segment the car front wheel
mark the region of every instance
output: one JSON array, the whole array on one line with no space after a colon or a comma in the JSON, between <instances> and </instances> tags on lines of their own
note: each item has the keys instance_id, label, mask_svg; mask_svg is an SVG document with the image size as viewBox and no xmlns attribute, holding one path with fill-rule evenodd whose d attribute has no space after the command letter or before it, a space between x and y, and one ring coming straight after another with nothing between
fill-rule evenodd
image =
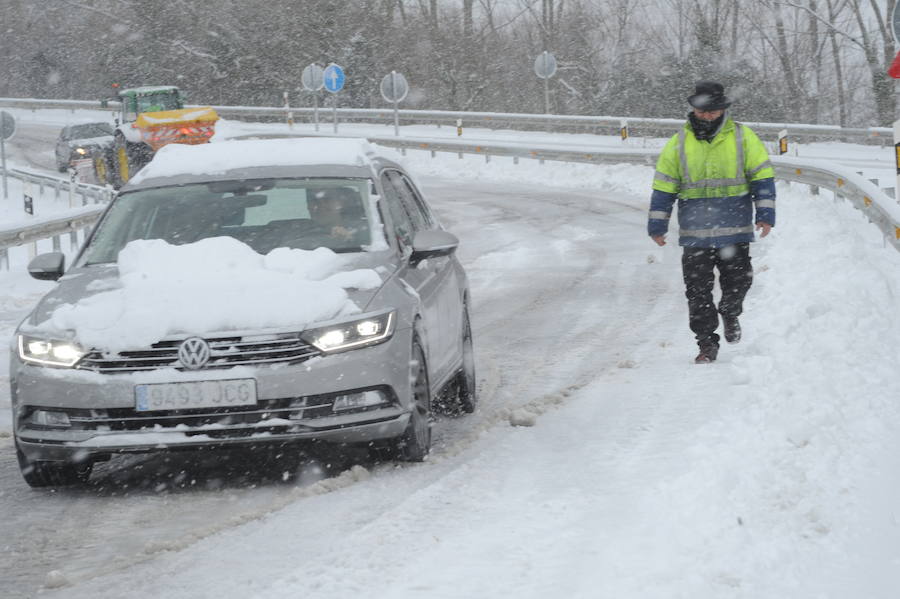
<instances>
[{"instance_id":1,"label":"car front wheel","mask_svg":"<svg viewBox=\"0 0 900 599\"><path fill-rule=\"evenodd\" d=\"M407 427L403 434L394 441L392 450L396 458L405 461L424 461L430 451L431 443L431 397L426 360L420 344L416 339L413 344L410 373L412 404L411 416Z\"/></svg>"},{"instance_id":2,"label":"car front wheel","mask_svg":"<svg viewBox=\"0 0 900 599\"><path fill-rule=\"evenodd\" d=\"M463 312L462 367L457 376L456 384L458 404L465 413L471 413L475 411L477 401L476 392L476 380L473 341L468 306Z\"/></svg>"}]
</instances>

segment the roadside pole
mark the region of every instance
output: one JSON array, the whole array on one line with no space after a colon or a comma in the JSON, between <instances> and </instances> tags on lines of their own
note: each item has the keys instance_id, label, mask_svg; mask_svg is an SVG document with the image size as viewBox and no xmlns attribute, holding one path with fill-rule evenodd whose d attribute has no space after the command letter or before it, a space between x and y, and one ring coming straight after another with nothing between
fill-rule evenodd
<instances>
[{"instance_id":1,"label":"roadside pole","mask_svg":"<svg viewBox=\"0 0 900 599\"><path fill-rule=\"evenodd\" d=\"M284 108L286 115L287 123L290 129L292 129L294 124L293 119L293 113L290 106L289 96L289 92L285 90L283 93Z\"/></svg>"},{"instance_id":2,"label":"roadside pole","mask_svg":"<svg viewBox=\"0 0 900 599\"><path fill-rule=\"evenodd\" d=\"M784 129L779 132L778 137L778 151L779 155L785 155L788 151L788 133L787 129Z\"/></svg>"},{"instance_id":3,"label":"roadside pole","mask_svg":"<svg viewBox=\"0 0 900 599\"><path fill-rule=\"evenodd\" d=\"M550 105L549 80L555 73L557 69L557 62L555 56L546 50L537 56L534 63L534 71L537 76L544 80L544 96L545 114L550 114Z\"/></svg>"},{"instance_id":4,"label":"roadside pole","mask_svg":"<svg viewBox=\"0 0 900 599\"><path fill-rule=\"evenodd\" d=\"M334 134L338 132L337 103L337 95L344 86L346 77L343 68L335 63L331 63L324 69L323 76L325 90L332 94Z\"/></svg>"},{"instance_id":5,"label":"roadside pole","mask_svg":"<svg viewBox=\"0 0 900 599\"><path fill-rule=\"evenodd\" d=\"M2 168L2 183L4 200L8 199L7 167L5 149L5 140L12 138L16 130L16 125L15 120L9 112L0 111L0 168Z\"/></svg>"},{"instance_id":6,"label":"roadside pole","mask_svg":"<svg viewBox=\"0 0 900 599\"><path fill-rule=\"evenodd\" d=\"M395 136L399 136L399 117L398 104L407 96L409 89L408 83L404 75L395 71L391 71L391 73L385 76L380 83L380 91L383 98L388 102L393 103L394 113L394 124Z\"/></svg>"},{"instance_id":7,"label":"roadside pole","mask_svg":"<svg viewBox=\"0 0 900 599\"><path fill-rule=\"evenodd\" d=\"M301 83L304 89L313 94L314 108L314 121L315 131L319 131L318 96L318 91L324 87L324 78L323 73L324 69L316 63L312 63L304 68L301 77Z\"/></svg>"},{"instance_id":8,"label":"roadside pole","mask_svg":"<svg viewBox=\"0 0 900 599\"><path fill-rule=\"evenodd\" d=\"M23 204L24 212L32 218L34 215L33 187L31 180L26 179L23 186ZM29 260L33 259L37 254L37 242L36 240L29 244Z\"/></svg>"},{"instance_id":9,"label":"roadside pole","mask_svg":"<svg viewBox=\"0 0 900 599\"><path fill-rule=\"evenodd\" d=\"M2 169L2 183L4 200L8 200L8 193L7 170L6 165L5 142L4 138L0 135L0 169Z\"/></svg>"}]
</instances>

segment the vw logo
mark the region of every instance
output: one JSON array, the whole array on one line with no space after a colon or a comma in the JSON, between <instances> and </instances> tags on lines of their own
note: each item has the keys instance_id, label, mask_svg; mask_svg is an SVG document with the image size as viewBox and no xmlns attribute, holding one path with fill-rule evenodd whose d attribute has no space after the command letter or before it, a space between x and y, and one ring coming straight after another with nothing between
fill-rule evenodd
<instances>
[{"instance_id":1,"label":"vw logo","mask_svg":"<svg viewBox=\"0 0 900 599\"><path fill-rule=\"evenodd\" d=\"M208 344L204 339L197 337L193 337L186 340L179 346L178 353L178 357L183 366L189 369L194 370L202 368L208 361L210 357L210 348Z\"/></svg>"}]
</instances>

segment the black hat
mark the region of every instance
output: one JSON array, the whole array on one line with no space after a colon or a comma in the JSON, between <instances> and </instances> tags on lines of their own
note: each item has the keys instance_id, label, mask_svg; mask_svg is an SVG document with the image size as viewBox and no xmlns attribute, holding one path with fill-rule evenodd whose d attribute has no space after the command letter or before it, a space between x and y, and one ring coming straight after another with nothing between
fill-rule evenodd
<instances>
[{"instance_id":1,"label":"black hat","mask_svg":"<svg viewBox=\"0 0 900 599\"><path fill-rule=\"evenodd\" d=\"M688 98L689 104L694 108L705 111L722 110L730 106L732 102L729 98L724 95L724 87L719 83L711 81L701 81L696 83L695 89L695 93Z\"/></svg>"}]
</instances>

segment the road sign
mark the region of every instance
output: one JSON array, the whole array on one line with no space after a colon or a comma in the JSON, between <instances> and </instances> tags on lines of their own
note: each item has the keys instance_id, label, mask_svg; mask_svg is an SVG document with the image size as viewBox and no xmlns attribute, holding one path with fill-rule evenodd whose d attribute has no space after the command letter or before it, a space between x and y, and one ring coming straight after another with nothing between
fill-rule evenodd
<instances>
[{"instance_id":1,"label":"road sign","mask_svg":"<svg viewBox=\"0 0 900 599\"><path fill-rule=\"evenodd\" d=\"M552 78L557 69L557 64L555 56L546 50L535 58L534 69L535 73L539 78L546 79Z\"/></svg>"},{"instance_id":2,"label":"road sign","mask_svg":"<svg viewBox=\"0 0 900 599\"><path fill-rule=\"evenodd\" d=\"M555 56L551 53L547 51L543 51L535 60L534 66L534 70L537 76L544 80L544 93L545 113L550 114L550 103L549 80L555 73L557 69L557 64Z\"/></svg>"},{"instance_id":3,"label":"road sign","mask_svg":"<svg viewBox=\"0 0 900 599\"><path fill-rule=\"evenodd\" d=\"M304 68L301 77L301 82L304 89L314 92L321 90L324 86L324 69L317 64L313 63Z\"/></svg>"},{"instance_id":4,"label":"road sign","mask_svg":"<svg viewBox=\"0 0 900 599\"><path fill-rule=\"evenodd\" d=\"M16 129L15 118L9 113L4 111L0 111L0 138L5 139L3 140L10 139L14 134Z\"/></svg>"},{"instance_id":5,"label":"road sign","mask_svg":"<svg viewBox=\"0 0 900 599\"><path fill-rule=\"evenodd\" d=\"M382 79L380 86L380 90L381 94L386 101L393 103L394 107L394 121L395 135L399 136L399 120L398 103L402 101L407 95L409 90L409 86L405 77L400 73L393 71Z\"/></svg>"},{"instance_id":6,"label":"road sign","mask_svg":"<svg viewBox=\"0 0 900 599\"><path fill-rule=\"evenodd\" d=\"M409 86L407 81L403 74L393 71L382 79L380 86L380 93L387 102L398 103L404 100L409 91Z\"/></svg>"},{"instance_id":7,"label":"road sign","mask_svg":"<svg viewBox=\"0 0 900 599\"><path fill-rule=\"evenodd\" d=\"M894 135L896 174L897 180L895 188L895 198L900 203L900 120L898 120L893 123Z\"/></svg>"},{"instance_id":8,"label":"road sign","mask_svg":"<svg viewBox=\"0 0 900 599\"><path fill-rule=\"evenodd\" d=\"M895 79L900 79L900 51L898 51L889 68L888 71L889 76Z\"/></svg>"},{"instance_id":9,"label":"road sign","mask_svg":"<svg viewBox=\"0 0 900 599\"><path fill-rule=\"evenodd\" d=\"M342 68L338 64L331 63L325 68L323 73L324 83L324 87L328 92L335 93L339 92L343 88L345 81L345 74Z\"/></svg>"}]
</instances>

